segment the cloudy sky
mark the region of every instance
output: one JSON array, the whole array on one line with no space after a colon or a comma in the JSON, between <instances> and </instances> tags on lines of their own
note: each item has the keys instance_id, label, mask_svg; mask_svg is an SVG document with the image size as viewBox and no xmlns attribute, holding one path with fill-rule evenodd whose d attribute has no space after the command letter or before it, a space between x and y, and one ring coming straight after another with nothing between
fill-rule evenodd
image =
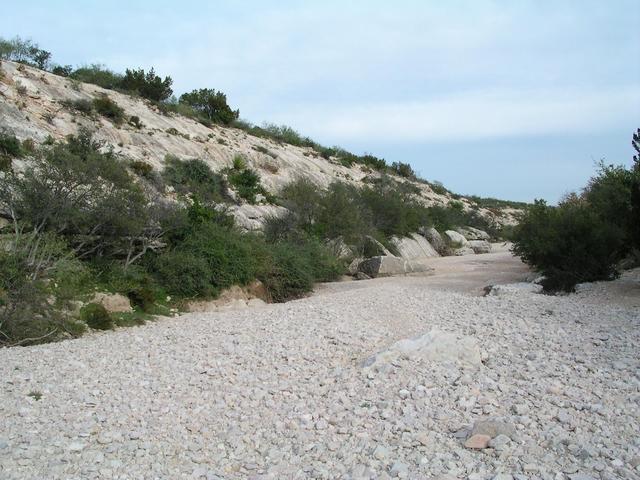
<instances>
[{"instance_id":1,"label":"cloudy sky","mask_svg":"<svg viewBox=\"0 0 640 480\"><path fill-rule=\"evenodd\" d=\"M0 19L0 35L29 37L54 54L54 60L62 64L103 63L114 69L155 66L157 72L172 76L177 94L200 86L223 90L243 118L259 124L265 121L288 124L326 145L339 145L358 153L369 152L392 161L409 162L424 178L441 181L456 192L528 201L538 197L554 202L566 192L582 187L598 162L631 164L631 134L640 124L640 2L636 0L579 0L359 1L333 0L158 1L25 0L4 10Z\"/></svg>"}]
</instances>

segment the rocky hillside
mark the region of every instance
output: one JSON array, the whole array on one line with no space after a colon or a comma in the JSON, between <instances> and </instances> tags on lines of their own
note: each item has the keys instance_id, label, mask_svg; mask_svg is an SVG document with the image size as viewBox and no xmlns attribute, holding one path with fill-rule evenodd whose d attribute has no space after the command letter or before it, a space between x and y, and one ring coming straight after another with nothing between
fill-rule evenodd
<instances>
[{"instance_id":1,"label":"rocky hillside","mask_svg":"<svg viewBox=\"0 0 640 480\"><path fill-rule=\"evenodd\" d=\"M187 117L171 113L164 113L155 105L143 99L75 81L21 64L3 61L0 79L0 129L8 130L21 140L32 138L37 145L52 139L61 139L70 134L76 134L81 125L95 131L95 137L117 153L133 160L143 161L161 171L168 153L181 159L196 158L202 159L215 171L231 166L235 155L242 155L248 166L260 174L262 185L270 193L276 195L282 187L295 179L306 177L322 189L337 180L360 185L364 179L379 177L381 173L359 164L346 167L333 158L328 160L311 148L299 147L249 135L243 130L215 125L209 127ZM240 203L232 208L239 224L248 230L259 229L263 218L276 213L283 208L261 200L254 205ZM119 125L100 115L86 115L71 106L74 102L91 101L105 94L124 111L125 121ZM514 224L518 209L482 209L469 199L458 197L465 210L473 210L493 223L500 225ZM414 183L416 194L425 205L446 205L454 198L449 194L436 193L428 183L412 181L398 176L397 181Z\"/></svg>"}]
</instances>

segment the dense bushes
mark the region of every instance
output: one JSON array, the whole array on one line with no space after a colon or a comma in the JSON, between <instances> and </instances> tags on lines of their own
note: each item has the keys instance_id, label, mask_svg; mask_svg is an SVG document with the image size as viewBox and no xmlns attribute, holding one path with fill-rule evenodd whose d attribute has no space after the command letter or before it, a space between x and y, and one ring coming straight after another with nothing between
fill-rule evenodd
<instances>
[{"instance_id":1,"label":"dense bushes","mask_svg":"<svg viewBox=\"0 0 640 480\"><path fill-rule=\"evenodd\" d=\"M189 106L212 122L217 123L228 125L239 118L239 111L231 109L227 103L227 99L224 93L211 89L205 88L186 93L180 96L179 102Z\"/></svg>"},{"instance_id":2,"label":"dense bushes","mask_svg":"<svg viewBox=\"0 0 640 480\"><path fill-rule=\"evenodd\" d=\"M106 95L101 95L93 100L93 107L96 112L112 121L114 124L119 125L123 123L124 119L124 110L119 106L111 99Z\"/></svg>"},{"instance_id":3,"label":"dense bushes","mask_svg":"<svg viewBox=\"0 0 640 480\"><path fill-rule=\"evenodd\" d=\"M543 283L544 289L570 291L577 283L615 278L616 273L615 264L619 257L619 251L623 244L623 234L620 229L608 223L586 204L580 201L570 201L553 208L538 200L535 205L529 208L525 217L516 231L514 251L522 260L538 269L546 277Z\"/></svg>"},{"instance_id":4,"label":"dense bushes","mask_svg":"<svg viewBox=\"0 0 640 480\"><path fill-rule=\"evenodd\" d=\"M51 53L42 49L35 43L28 39L25 40L17 36L10 40L0 39L0 59L13 61L23 63L42 69L46 69L49 65L51 57Z\"/></svg>"},{"instance_id":5,"label":"dense bushes","mask_svg":"<svg viewBox=\"0 0 640 480\"><path fill-rule=\"evenodd\" d=\"M296 237L272 238L239 232L221 206L225 189L221 176L212 172L204 162L193 160L182 162L173 158L168 159L163 178L181 194L182 206L167 204L131 177L127 170L132 169L148 176L152 174L147 167L118 158L93 139L88 131L33 152L34 157L24 171L0 173L0 215L13 221L3 233L0 254L0 344L32 344L80 334L86 327L107 329L116 324L139 324L142 312L155 312L168 295L176 301L197 297L214 297L227 287L246 284L261 279L270 295L276 302L296 298L310 291L314 282L335 279L345 268L318 240L304 233ZM121 293L129 298L136 311L127 318L105 314L101 306L90 304L74 315L78 299L86 303L96 290ZM232 170L247 171L246 165L238 160Z\"/></svg>"},{"instance_id":6,"label":"dense bushes","mask_svg":"<svg viewBox=\"0 0 640 480\"><path fill-rule=\"evenodd\" d=\"M223 176L213 172L205 162L199 159L194 159L182 160L168 154L165 160L165 167L162 173L163 178L167 184L172 186L177 192L183 195L195 195L197 198L206 202L222 202L227 196L227 191Z\"/></svg>"},{"instance_id":7,"label":"dense bushes","mask_svg":"<svg viewBox=\"0 0 640 480\"><path fill-rule=\"evenodd\" d=\"M340 182L332 184L326 191L319 191L315 185L304 179L293 182L286 186L281 193L283 204L293 213L282 218L271 219L267 222L265 234L270 239L295 239L303 235L308 235L323 241L340 238L361 252L367 247L366 237L378 238L384 245L391 246L391 237L405 235L426 226L434 226L439 229L447 229L457 226L468 225L487 226L474 213L465 211L460 202L454 202L448 207L426 207L417 200L410 185L395 181L392 177L383 177L360 189Z\"/></svg>"},{"instance_id":8,"label":"dense bushes","mask_svg":"<svg viewBox=\"0 0 640 480\"><path fill-rule=\"evenodd\" d=\"M577 283L614 278L617 274L617 263L628 255L637 255L640 248L637 231L640 220L640 196L634 194L640 184L640 163L636 162L632 168L600 164L598 174L593 177L581 195L570 195L556 207L550 207L540 200L528 209L521 222L513 231L514 251L527 263L540 271L546 277L543 284L546 290L553 291L557 290L572 291Z\"/></svg>"},{"instance_id":9,"label":"dense bushes","mask_svg":"<svg viewBox=\"0 0 640 480\"><path fill-rule=\"evenodd\" d=\"M170 76L163 79L157 75L152 67L147 73L142 69L127 69L124 76L117 86L124 91L135 93L142 97L150 100L159 102L167 100L173 93L171 86L173 82Z\"/></svg>"}]
</instances>

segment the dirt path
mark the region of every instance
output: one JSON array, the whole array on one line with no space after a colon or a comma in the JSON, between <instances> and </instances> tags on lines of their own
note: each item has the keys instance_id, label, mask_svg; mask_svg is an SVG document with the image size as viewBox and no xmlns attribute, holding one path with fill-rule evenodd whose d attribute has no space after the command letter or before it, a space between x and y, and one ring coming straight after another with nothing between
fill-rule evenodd
<instances>
[{"instance_id":1,"label":"dirt path","mask_svg":"<svg viewBox=\"0 0 640 480\"><path fill-rule=\"evenodd\" d=\"M498 243L493 245L493 253L488 254L444 257L430 259L424 262L435 270L426 274L419 274L402 277L382 278L356 282L352 281L323 284L317 288L316 294L321 295L327 292L336 292L346 290L368 288L371 283L384 283L420 285L433 289L464 293L475 295L483 295L485 286L500 284L520 282L525 281L531 274L530 269L517 258L511 254L507 245Z\"/></svg>"}]
</instances>

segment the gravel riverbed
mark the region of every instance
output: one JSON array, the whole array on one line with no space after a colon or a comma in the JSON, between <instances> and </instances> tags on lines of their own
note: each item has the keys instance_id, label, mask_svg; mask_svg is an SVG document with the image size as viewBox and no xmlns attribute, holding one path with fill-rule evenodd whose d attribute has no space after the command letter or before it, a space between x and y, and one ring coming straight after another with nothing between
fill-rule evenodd
<instances>
[{"instance_id":1,"label":"gravel riverbed","mask_svg":"<svg viewBox=\"0 0 640 480\"><path fill-rule=\"evenodd\" d=\"M640 479L640 289L637 270L615 283L595 284L577 294L555 297L521 291L486 297L429 287L428 276L362 282L357 288L337 287L302 300L259 308L207 314L192 314L48 345L0 350L0 479L429 479ZM415 355L395 356L373 369L366 360L398 341L434 331L476 343L482 362L468 363L447 359L447 350L436 359ZM470 448L469 437L478 432L489 435L481 448ZM629 286L622 302L613 294L622 282ZM461 339L459 349L470 348Z\"/></svg>"}]
</instances>

